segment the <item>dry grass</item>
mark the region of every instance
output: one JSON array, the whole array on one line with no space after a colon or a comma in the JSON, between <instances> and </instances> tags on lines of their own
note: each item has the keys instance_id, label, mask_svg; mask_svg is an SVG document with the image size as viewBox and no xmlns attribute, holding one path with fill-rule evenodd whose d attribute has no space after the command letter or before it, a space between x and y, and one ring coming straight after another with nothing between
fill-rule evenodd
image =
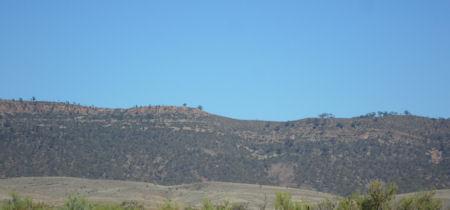
<instances>
[{"instance_id":1,"label":"dry grass","mask_svg":"<svg viewBox=\"0 0 450 210\"><path fill-rule=\"evenodd\" d=\"M339 197L331 194L314 191L272 186L235 183L213 182L208 182L170 186L155 185L151 183L126 181L102 180L62 177L23 177L17 178L0 179L0 200L8 199L11 192L16 192L21 195L31 197L37 201L42 201L52 205L58 206L63 204L64 200L70 195L76 193L86 197L89 201L99 202L118 203L129 200L134 200L143 204L146 208L155 209L169 199L178 203L182 206L199 206L206 197L215 203L217 203L227 200L233 203L248 203L249 209L257 209L266 202L267 209L273 209L276 192L287 192L291 193L294 200L300 200L312 203L316 203L325 199L335 199ZM443 201L443 209L450 208L450 189L445 190L437 190L435 196ZM412 195L411 193L397 195L397 199Z\"/></svg>"},{"instance_id":2,"label":"dry grass","mask_svg":"<svg viewBox=\"0 0 450 210\"><path fill-rule=\"evenodd\" d=\"M16 192L21 195L32 197L35 201L43 201L52 205L60 206L69 195L76 193L80 194L89 200L97 202L115 202L119 203L128 200L134 200L151 209L155 209L168 199L186 206L199 206L206 197L216 203L227 200L233 203L248 203L250 209L258 209L266 200L268 209L273 208L273 203L276 191L290 192L293 196L293 200L301 200L313 203L319 202L324 199L334 199L336 196L330 194L313 191L290 188L260 185L216 182L208 182L171 186L164 186L141 182L102 180L85 179L64 177L23 177L17 178L0 179L0 200L8 199L11 192Z\"/></svg>"}]
</instances>

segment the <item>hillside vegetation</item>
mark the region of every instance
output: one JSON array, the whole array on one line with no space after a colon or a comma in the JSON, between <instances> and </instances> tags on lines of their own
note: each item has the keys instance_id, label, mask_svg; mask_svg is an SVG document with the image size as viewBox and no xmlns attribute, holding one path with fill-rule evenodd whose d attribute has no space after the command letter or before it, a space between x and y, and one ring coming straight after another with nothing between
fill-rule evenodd
<instances>
[{"instance_id":1,"label":"hillside vegetation","mask_svg":"<svg viewBox=\"0 0 450 210\"><path fill-rule=\"evenodd\" d=\"M236 120L207 113L197 108L165 106L150 106L125 109L112 109L82 106L65 103L0 100L0 177L37 176L65 176L91 178L142 181L168 185L209 181L233 182L296 187L346 195L356 191L363 191L370 181L375 179L398 184L401 193L421 190L450 188L450 120L391 114L369 115L347 119L334 118L329 115L314 118L285 122L253 121Z\"/></svg>"}]
</instances>

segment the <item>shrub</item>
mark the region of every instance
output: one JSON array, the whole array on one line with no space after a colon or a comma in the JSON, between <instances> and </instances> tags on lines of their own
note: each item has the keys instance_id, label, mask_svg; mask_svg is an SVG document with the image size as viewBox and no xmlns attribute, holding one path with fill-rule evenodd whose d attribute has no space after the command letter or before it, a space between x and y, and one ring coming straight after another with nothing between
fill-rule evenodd
<instances>
[{"instance_id":1,"label":"shrub","mask_svg":"<svg viewBox=\"0 0 450 210\"><path fill-rule=\"evenodd\" d=\"M214 210L214 204L208 199L204 199L203 202L202 206L202 210Z\"/></svg>"},{"instance_id":2,"label":"shrub","mask_svg":"<svg viewBox=\"0 0 450 210\"><path fill-rule=\"evenodd\" d=\"M207 199L204 199L200 208L190 207L192 206L186 207L185 206L184 210L246 210L247 208L247 204L245 203L237 203L233 204L228 201L224 201L223 203L219 204L214 204L211 200ZM182 208L181 208L175 203L168 200L158 209L161 210L175 210L184 209Z\"/></svg>"},{"instance_id":3,"label":"shrub","mask_svg":"<svg viewBox=\"0 0 450 210\"><path fill-rule=\"evenodd\" d=\"M313 205L312 207L310 204L302 202L296 202L291 200L291 194L283 192L278 192L277 194L276 192L275 205L275 210L308 210L313 209Z\"/></svg>"},{"instance_id":4,"label":"shrub","mask_svg":"<svg viewBox=\"0 0 450 210\"><path fill-rule=\"evenodd\" d=\"M396 185L392 184L385 185L380 180L376 180L371 182L368 189L366 194L362 195L354 194L348 197L341 199L338 204L337 207L338 210L387 210L392 209L391 206L392 201L397 191Z\"/></svg>"},{"instance_id":5,"label":"shrub","mask_svg":"<svg viewBox=\"0 0 450 210\"><path fill-rule=\"evenodd\" d=\"M168 200L158 209L161 210L178 210L180 209L178 205L170 200Z\"/></svg>"},{"instance_id":6,"label":"shrub","mask_svg":"<svg viewBox=\"0 0 450 210\"><path fill-rule=\"evenodd\" d=\"M232 210L233 208L233 207L230 203L229 201L225 201L221 204L213 205L213 209L218 210Z\"/></svg>"},{"instance_id":7,"label":"shrub","mask_svg":"<svg viewBox=\"0 0 450 210\"><path fill-rule=\"evenodd\" d=\"M125 209L120 206L121 205L115 204L92 204L92 209L95 210L122 210Z\"/></svg>"},{"instance_id":8,"label":"shrub","mask_svg":"<svg viewBox=\"0 0 450 210\"><path fill-rule=\"evenodd\" d=\"M244 210L248 209L248 203L234 203L233 205L232 203L231 210Z\"/></svg>"},{"instance_id":9,"label":"shrub","mask_svg":"<svg viewBox=\"0 0 450 210\"><path fill-rule=\"evenodd\" d=\"M361 196L357 194L354 194L350 196L340 200L337 206L337 210L360 210L361 208L361 202L362 198Z\"/></svg>"},{"instance_id":10,"label":"shrub","mask_svg":"<svg viewBox=\"0 0 450 210\"><path fill-rule=\"evenodd\" d=\"M125 210L144 210L144 209L143 205L139 203L136 201L125 201L123 202L122 202L120 206Z\"/></svg>"},{"instance_id":11,"label":"shrub","mask_svg":"<svg viewBox=\"0 0 450 210\"><path fill-rule=\"evenodd\" d=\"M0 210L42 210L50 208L46 205L42 203L33 203L32 199L28 197L23 198L18 195L15 193L11 193L11 199L6 201L3 206L0 206Z\"/></svg>"},{"instance_id":12,"label":"shrub","mask_svg":"<svg viewBox=\"0 0 450 210\"><path fill-rule=\"evenodd\" d=\"M290 208L291 202L291 195L288 193L278 192L277 194L276 192L275 203L275 210L288 210Z\"/></svg>"},{"instance_id":13,"label":"shrub","mask_svg":"<svg viewBox=\"0 0 450 210\"><path fill-rule=\"evenodd\" d=\"M71 195L65 203L62 209L60 210L93 210L94 208L94 206L88 202L85 198L77 195Z\"/></svg>"},{"instance_id":14,"label":"shrub","mask_svg":"<svg viewBox=\"0 0 450 210\"><path fill-rule=\"evenodd\" d=\"M442 201L432 197L436 194L433 190L432 192L427 192L419 193L413 196L409 197L402 198L399 203L397 209L400 210L438 210L442 208Z\"/></svg>"},{"instance_id":15,"label":"shrub","mask_svg":"<svg viewBox=\"0 0 450 210\"><path fill-rule=\"evenodd\" d=\"M379 210L390 209L390 205L391 201L394 197L397 191L397 189L396 185L392 184L384 185L380 180L376 180L371 182L367 193L367 196L364 197L361 202L361 206L363 210Z\"/></svg>"},{"instance_id":16,"label":"shrub","mask_svg":"<svg viewBox=\"0 0 450 210\"><path fill-rule=\"evenodd\" d=\"M324 200L320 202L316 205L314 209L317 210L333 210L337 208L337 207L336 203L331 200L327 199L325 200Z\"/></svg>"}]
</instances>

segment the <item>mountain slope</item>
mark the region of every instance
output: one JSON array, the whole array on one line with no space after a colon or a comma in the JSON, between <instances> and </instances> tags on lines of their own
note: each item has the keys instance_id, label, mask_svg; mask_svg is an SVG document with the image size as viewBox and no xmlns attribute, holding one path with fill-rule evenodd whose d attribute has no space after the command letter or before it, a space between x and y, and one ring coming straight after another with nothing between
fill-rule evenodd
<instances>
[{"instance_id":1,"label":"mountain slope","mask_svg":"<svg viewBox=\"0 0 450 210\"><path fill-rule=\"evenodd\" d=\"M109 109L74 105L63 103L17 101L1 100L0 105L0 177L33 176L66 176L155 182L162 184L177 184L204 181L222 181L299 187L344 195L356 190L362 190L371 179L396 182L402 192L436 188L450 188L450 121L413 116L388 115L383 117L364 117L347 119L317 118L286 122L246 121L231 119L210 114L194 108L158 106L123 109Z\"/></svg>"}]
</instances>

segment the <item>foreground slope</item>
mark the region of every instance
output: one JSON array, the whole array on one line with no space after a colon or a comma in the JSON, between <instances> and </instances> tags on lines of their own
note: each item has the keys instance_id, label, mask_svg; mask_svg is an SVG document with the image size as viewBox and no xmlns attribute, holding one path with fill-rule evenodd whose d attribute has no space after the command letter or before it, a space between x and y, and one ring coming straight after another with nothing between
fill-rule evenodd
<instances>
[{"instance_id":1,"label":"foreground slope","mask_svg":"<svg viewBox=\"0 0 450 210\"><path fill-rule=\"evenodd\" d=\"M290 188L261 185L231 183L219 182L208 182L169 186L165 186L142 182L103 180L99 180L64 177L21 177L17 178L0 179L0 201L10 199L10 193L15 192L20 195L30 197L34 200L44 202L53 206L58 206L62 205L68 196L76 194L85 197L91 201L102 203L115 203L119 204L124 201L136 201L141 204L150 209L156 209L169 200L173 201L182 206L200 206L204 199L208 199L217 204L226 201L244 204L250 209L260 209L264 206L268 209L273 209L274 205L275 195L278 192L288 192L293 196L293 200L302 201L313 204L325 200L335 200L341 198L330 194L313 191ZM450 206L450 189L437 190L434 197L443 201L443 209L448 209ZM397 201L406 196L412 196L413 193L397 195Z\"/></svg>"},{"instance_id":2,"label":"foreground slope","mask_svg":"<svg viewBox=\"0 0 450 210\"><path fill-rule=\"evenodd\" d=\"M143 204L147 207L153 209L158 207L168 200L174 201L180 205L193 206L197 206L201 205L204 199L209 199L215 203L220 203L224 201L228 201L234 203L246 203L250 209L259 209L260 206L265 205L268 209L272 209L275 195L276 192L289 192L293 195L293 199L306 201L312 203L316 203L326 199L333 199L337 197L329 194L313 191L271 186L216 182L209 182L169 186L165 186L142 182L103 180L98 180L64 177L22 177L18 178L0 179L0 200L10 199L10 193L15 192L21 195L28 196L37 201L41 201L53 205L62 205L64 201L69 195L78 194L86 197L90 200L98 202L108 202L118 203L133 200Z\"/></svg>"},{"instance_id":3,"label":"foreground slope","mask_svg":"<svg viewBox=\"0 0 450 210\"><path fill-rule=\"evenodd\" d=\"M287 186L336 193L342 195L362 189L372 179L395 182L403 192L450 187L450 120L428 118L413 116L387 115L383 117L369 116L349 119L321 118L284 122L250 121L236 120L209 114L198 109L183 107L153 106L124 109L110 109L80 106L64 103L12 101L0 100L0 177L33 176L64 176L141 181L170 185L203 181L220 181Z\"/></svg>"}]
</instances>

